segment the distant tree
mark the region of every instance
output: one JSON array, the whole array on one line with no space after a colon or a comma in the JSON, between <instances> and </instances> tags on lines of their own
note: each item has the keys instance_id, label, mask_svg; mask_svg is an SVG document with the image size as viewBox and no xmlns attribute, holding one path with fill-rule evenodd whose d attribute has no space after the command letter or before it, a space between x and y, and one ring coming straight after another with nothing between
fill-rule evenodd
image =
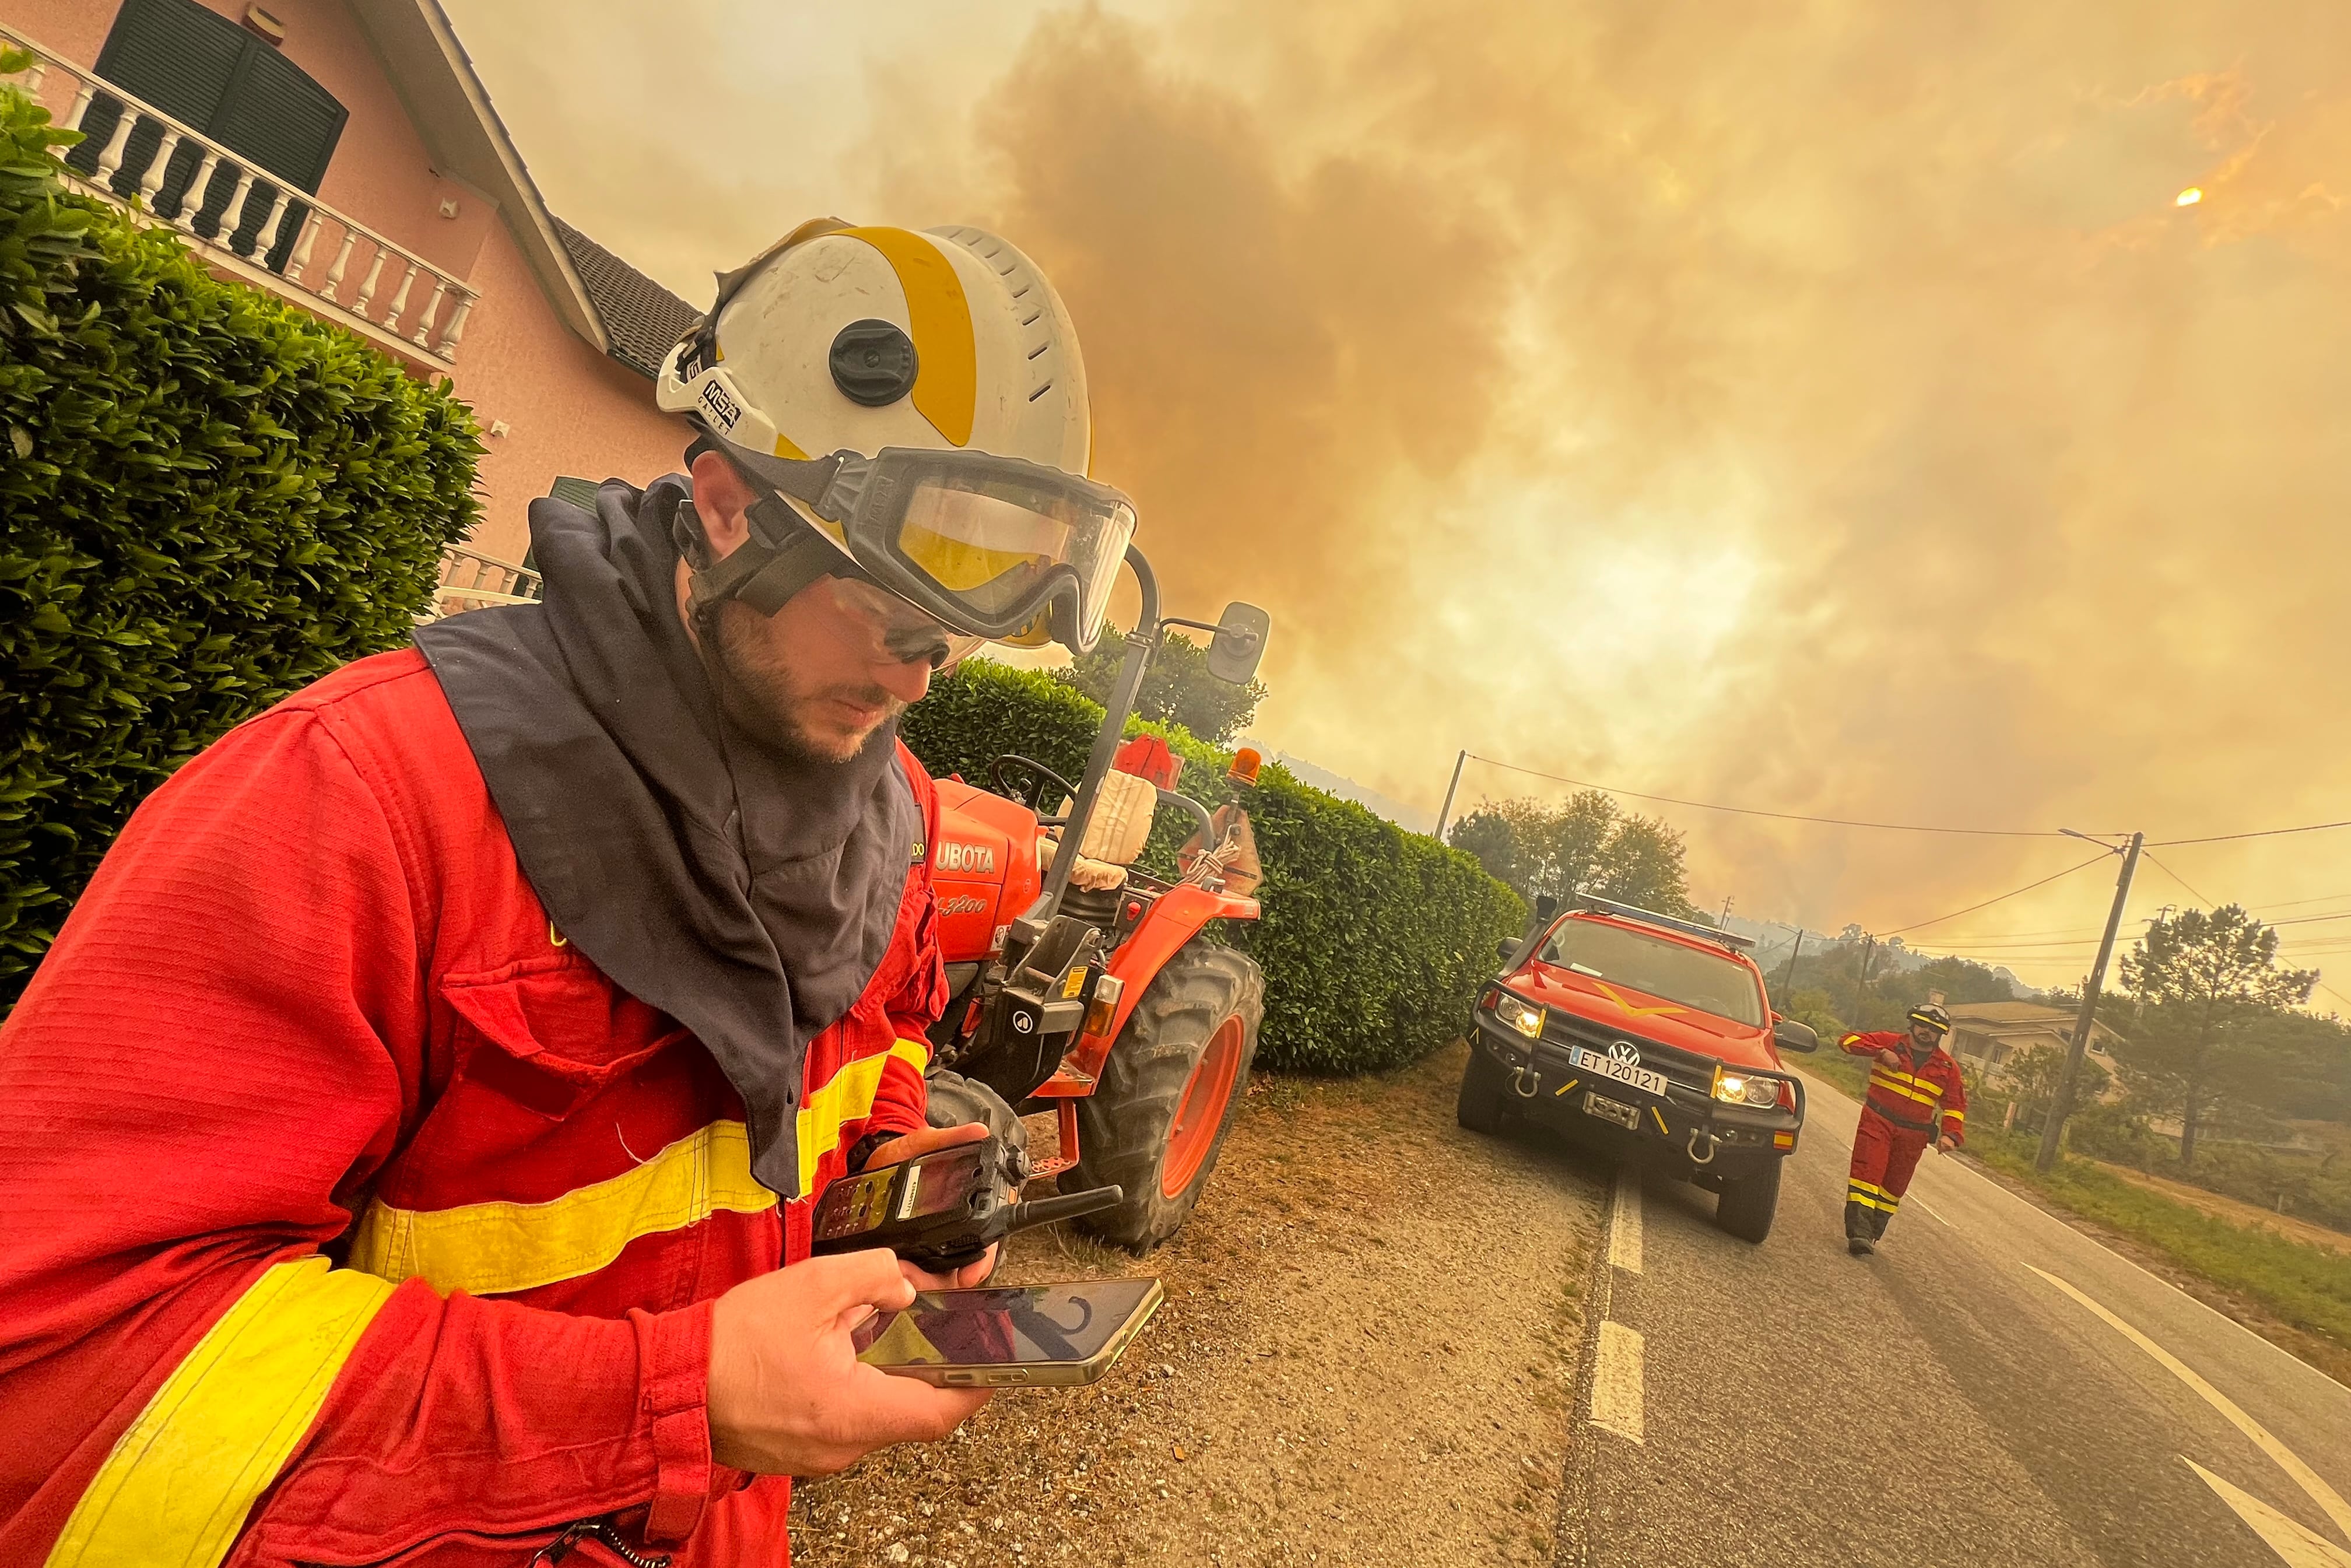
<instances>
[{"instance_id":1,"label":"distant tree","mask_svg":"<svg viewBox=\"0 0 2351 1568\"><path fill-rule=\"evenodd\" d=\"M1949 1005L2015 1000L2014 989L2010 981L1989 967L1962 957L1953 956L1936 959L1905 977L1917 986L1923 1001L1925 990L1941 990Z\"/></svg>"},{"instance_id":2,"label":"distant tree","mask_svg":"<svg viewBox=\"0 0 2351 1568\"><path fill-rule=\"evenodd\" d=\"M1783 1016L1813 1029L1824 1043L1833 1043L1844 1030L1844 1024L1834 1013L1833 1001L1828 992L1818 988L1794 990L1789 997L1782 1010Z\"/></svg>"},{"instance_id":3,"label":"distant tree","mask_svg":"<svg viewBox=\"0 0 2351 1568\"><path fill-rule=\"evenodd\" d=\"M1662 914L1687 916L1698 914L1687 894L1683 836L1656 820L1635 816L1623 819L1609 835L1584 891Z\"/></svg>"},{"instance_id":4,"label":"distant tree","mask_svg":"<svg viewBox=\"0 0 2351 1568\"><path fill-rule=\"evenodd\" d=\"M2039 1133L2055 1099L2067 1052L2049 1046L2021 1051L2001 1065L1996 1073L1998 1087L2016 1107L2016 1125L2020 1131Z\"/></svg>"},{"instance_id":5,"label":"distant tree","mask_svg":"<svg viewBox=\"0 0 2351 1568\"><path fill-rule=\"evenodd\" d=\"M1476 855L1489 873L1530 899L1543 894L1562 897L1580 891L1680 917L1697 915L1687 894L1682 836L1657 820L1625 813L1605 792L1586 789L1557 808L1527 799L1482 803L1448 830L1447 842Z\"/></svg>"},{"instance_id":6,"label":"distant tree","mask_svg":"<svg viewBox=\"0 0 2351 1568\"><path fill-rule=\"evenodd\" d=\"M2223 1100L2248 1097L2249 1087L2281 1067L2277 1027L2284 1009L2308 1000L2318 972L2279 967L2277 933L2232 904L2210 912L2190 909L2153 924L2122 961L2122 979L2143 1007L2134 1033L2114 1048L2116 1063L2136 1099L2178 1115L2181 1124L2180 1164L2192 1166L2199 1132Z\"/></svg>"},{"instance_id":7,"label":"distant tree","mask_svg":"<svg viewBox=\"0 0 2351 1568\"><path fill-rule=\"evenodd\" d=\"M1135 712L1148 720L1180 725L1198 739L1219 745L1229 743L1248 728L1268 689L1259 681L1238 686L1217 679L1207 670L1206 649L1176 631L1164 636L1138 694ZM1106 706L1124 655L1123 633L1107 623L1092 651L1078 655L1069 667L1054 672L1054 678Z\"/></svg>"}]
</instances>

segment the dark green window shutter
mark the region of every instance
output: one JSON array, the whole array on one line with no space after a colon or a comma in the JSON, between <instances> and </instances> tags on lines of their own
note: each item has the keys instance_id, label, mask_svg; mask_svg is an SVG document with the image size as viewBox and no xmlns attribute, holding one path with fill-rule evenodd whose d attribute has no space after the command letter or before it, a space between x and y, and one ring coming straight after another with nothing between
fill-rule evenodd
<instances>
[{"instance_id":1,"label":"dark green window shutter","mask_svg":"<svg viewBox=\"0 0 2351 1568\"><path fill-rule=\"evenodd\" d=\"M258 39L254 40L207 131L238 157L248 158L262 171L303 192L316 193L348 116L346 109L304 72Z\"/></svg>"},{"instance_id":2,"label":"dark green window shutter","mask_svg":"<svg viewBox=\"0 0 2351 1568\"><path fill-rule=\"evenodd\" d=\"M247 44L259 41L193 0L124 0L94 68L96 75L193 128L204 130L217 111ZM66 162L86 175L95 173L100 152L109 144L124 110L120 99L101 92L93 99L82 124L87 138L68 152ZM160 143L162 127L152 122L135 127L113 185L123 195L132 194ZM185 168L173 171L183 187L201 155L189 148Z\"/></svg>"},{"instance_id":3,"label":"dark green window shutter","mask_svg":"<svg viewBox=\"0 0 2351 1568\"><path fill-rule=\"evenodd\" d=\"M553 481L549 493L550 497L590 512L597 510L599 487L596 482L572 476L559 476Z\"/></svg>"},{"instance_id":4,"label":"dark green window shutter","mask_svg":"<svg viewBox=\"0 0 2351 1568\"><path fill-rule=\"evenodd\" d=\"M240 172L225 162L204 192L188 191L204 152L185 143L176 152L153 204L158 214L175 217L185 201L197 204L196 229L213 238L227 226L235 249L247 250L283 186L315 193L335 149L349 112L331 95L266 42L194 0L124 0L98 60L96 74L211 138L268 178L256 179L243 211L232 220L225 211ZM135 193L161 141L162 127L149 122L135 128L112 185L125 196ZM88 174L120 120L120 102L100 95L85 118L89 136L68 159ZM279 267L308 210L292 204L267 266Z\"/></svg>"}]
</instances>

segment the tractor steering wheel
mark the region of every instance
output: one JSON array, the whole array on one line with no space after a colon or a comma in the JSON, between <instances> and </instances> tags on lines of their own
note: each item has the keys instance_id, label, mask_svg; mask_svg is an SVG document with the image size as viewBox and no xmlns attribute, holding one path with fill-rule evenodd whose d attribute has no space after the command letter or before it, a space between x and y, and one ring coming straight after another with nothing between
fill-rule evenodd
<instances>
[{"instance_id":1,"label":"tractor steering wheel","mask_svg":"<svg viewBox=\"0 0 2351 1568\"><path fill-rule=\"evenodd\" d=\"M1042 800L1030 801L1028 791L1015 789L1006 779L1008 765L1019 765L1043 779L1060 785L1067 797L1073 800L1079 791L1057 772L1034 759L1017 754L1008 754L998 757L991 764L989 779L999 794L1014 795L1035 807L1042 807Z\"/></svg>"}]
</instances>

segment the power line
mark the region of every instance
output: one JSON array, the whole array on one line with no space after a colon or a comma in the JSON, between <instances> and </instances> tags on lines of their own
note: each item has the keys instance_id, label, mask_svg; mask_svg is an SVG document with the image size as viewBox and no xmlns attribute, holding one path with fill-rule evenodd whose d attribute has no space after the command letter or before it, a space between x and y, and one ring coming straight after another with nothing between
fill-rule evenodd
<instances>
[{"instance_id":1,"label":"power line","mask_svg":"<svg viewBox=\"0 0 2351 1568\"><path fill-rule=\"evenodd\" d=\"M1575 787L1646 801L1725 813L1853 828L1952 835L2021 838L2041 838L2064 836L2053 831L1996 830L1893 823L1830 818L1698 801L1629 790L1534 769L1471 753L1474 758L1501 768Z\"/></svg>"},{"instance_id":2,"label":"power line","mask_svg":"<svg viewBox=\"0 0 2351 1568\"><path fill-rule=\"evenodd\" d=\"M2198 890L2167 864L2149 852L2145 856L2179 885L2209 908L2214 907L2213 901ZM2235 835L2248 837L2256 835ZM2146 852L2143 845L2142 853Z\"/></svg>"},{"instance_id":3,"label":"power line","mask_svg":"<svg viewBox=\"0 0 2351 1568\"><path fill-rule=\"evenodd\" d=\"M2092 865L2100 863L2107 858L2107 853L2102 853L2040 880L1948 915L1902 927L1882 934L1889 937L1945 922L2004 901L2049 883Z\"/></svg>"},{"instance_id":4,"label":"power line","mask_svg":"<svg viewBox=\"0 0 2351 1568\"><path fill-rule=\"evenodd\" d=\"M2351 821L2340 821L2271 830L2266 830L2154 841L2146 847L2169 847L2287 835L2351 827Z\"/></svg>"}]
</instances>

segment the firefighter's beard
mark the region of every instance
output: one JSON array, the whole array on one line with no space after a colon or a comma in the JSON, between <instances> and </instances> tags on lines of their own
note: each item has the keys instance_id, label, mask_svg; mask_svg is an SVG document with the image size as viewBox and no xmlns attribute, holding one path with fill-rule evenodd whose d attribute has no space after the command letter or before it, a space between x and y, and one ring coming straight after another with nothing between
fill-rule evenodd
<instances>
[{"instance_id":1,"label":"firefighter's beard","mask_svg":"<svg viewBox=\"0 0 2351 1568\"><path fill-rule=\"evenodd\" d=\"M816 680L796 668L772 636L770 620L741 603L724 602L699 639L705 663L727 720L755 742L799 761L840 765L857 758L906 705L872 682Z\"/></svg>"}]
</instances>

